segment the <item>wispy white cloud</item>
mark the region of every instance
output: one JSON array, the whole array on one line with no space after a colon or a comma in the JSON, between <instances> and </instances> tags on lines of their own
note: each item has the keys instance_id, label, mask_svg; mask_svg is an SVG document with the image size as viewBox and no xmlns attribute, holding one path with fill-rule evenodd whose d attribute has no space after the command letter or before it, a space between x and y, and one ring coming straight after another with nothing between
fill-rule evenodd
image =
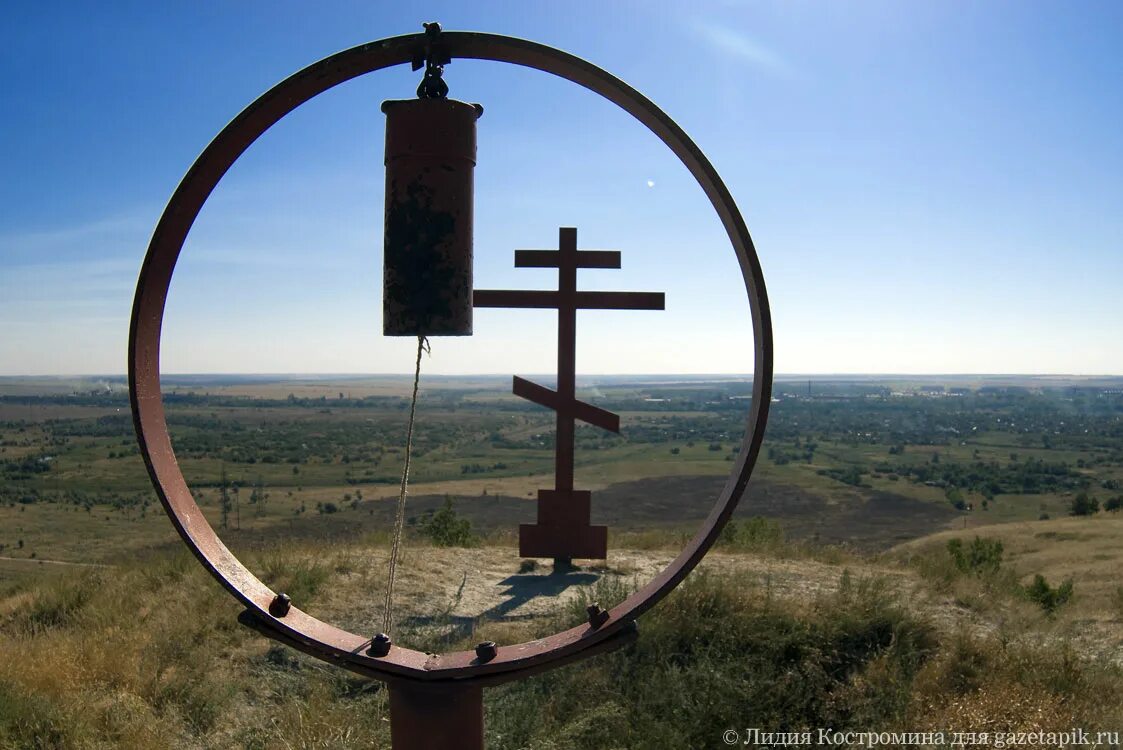
<instances>
[{"instance_id":1,"label":"wispy white cloud","mask_svg":"<svg viewBox=\"0 0 1123 750\"><path fill-rule=\"evenodd\" d=\"M769 73L786 77L795 77L796 69L786 60L748 35L727 25L715 22L693 21L694 32L718 51L737 58Z\"/></svg>"},{"instance_id":2,"label":"wispy white cloud","mask_svg":"<svg viewBox=\"0 0 1123 750\"><path fill-rule=\"evenodd\" d=\"M152 227L147 225L147 218L139 214L100 218L83 223L57 226L53 228L0 233L0 266L7 270L21 265L65 264L93 259L117 258L144 250Z\"/></svg>"},{"instance_id":3,"label":"wispy white cloud","mask_svg":"<svg viewBox=\"0 0 1123 750\"><path fill-rule=\"evenodd\" d=\"M127 317L138 268L138 263L121 259L92 259L88 261L63 263L49 262L8 267L0 275L0 323L6 325L16 322L43 327L73 324L82 321L89 323L90 317L108 313L116 318Z\"/></svg>"}]
</instances>

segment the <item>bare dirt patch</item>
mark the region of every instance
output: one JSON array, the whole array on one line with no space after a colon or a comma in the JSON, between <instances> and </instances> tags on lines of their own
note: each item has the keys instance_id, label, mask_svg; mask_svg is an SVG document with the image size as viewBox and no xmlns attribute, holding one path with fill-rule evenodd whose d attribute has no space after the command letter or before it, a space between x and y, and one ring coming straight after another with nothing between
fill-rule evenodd
<instances>
[{"instance_id":1,"label":"bare dirt patch","mask_svg":"<svg viewBox=\"0 0 1123 750\"><path fill-rule=\"evenodd\" d=\"M554 617L575 599L589 596L595 587L609 585L621 591L636 589L651 580L674 557L670 551L613 550L606 561L583 565L563 573L556 573L548 563L528 569L515 549L494 547L464 548L409 547L404 550L395 587L395 623L408 640L438 635L452 641L483 630L497 633L495 625L530 633ZM347 573L333 581L332 595L323 604L324 614L340 625L363 633L381 629L387 559L386 550L376 549L347 561Z\"/></svg>"},{"instance_id":2,"label":"bare dirt patch","mask_svg":"<svg viewBox=\"0 0 1123 750\"><path fill-rule=\"evenodd\" d=\"M612 549L606 562L580 566L566 574L555 574L547 564L526 571L515 549L490 547L468 549L408 547L400 564L395 600L396 641L415 647L437 636L450 643L469 636L509 643L538 637L577 623L558 616L569 608L578 619L581 612L570 605L576 600L588 601L606 590L624 593L646 584L670 562L674 552L663 550ZM779 598L810 602L837 593L843 586L875 586L892 593L904 606L923 613L948 632L964 627L979 631L991 630L991 625L946 597L933 594L910 570L861 562L843 565L802 559L779 559L762 555L713 552L704 559L699 571L733 578L746 588L758 590ZM381 629L386 555L383 549L374 549L348 558L345 574L333 578L330 596L320 604L315 614L355 632L374 632Z\"/></svg>"},{"instance_id":3,"label":"bare dirt patch","mask_svg":"<svg viewBox=\"0 0 1123 750\"><path fill-rule=\"evenodd\" d=\"M737 510L736 517L762 516L779 520L789 538L844 545L875 552L943 529L958 516L952 508L882 491L857 489L840 498L829 499L803 489L766 480L754 480ZM593 493L593 521L621 531L658 527L683 528L696 527L709 514L725 483L724 477L702 476L671 476L614 484ZM471 520L475 529L490 531L535 521L535 500L501 495L473 496L451 495L456 512ZM409 498L409 515L415 519L444 505L444 495L421 495ZM382 521L391 521L394 510L392 501L375 502L375 517Z\"/></svg>"}]
</instances>

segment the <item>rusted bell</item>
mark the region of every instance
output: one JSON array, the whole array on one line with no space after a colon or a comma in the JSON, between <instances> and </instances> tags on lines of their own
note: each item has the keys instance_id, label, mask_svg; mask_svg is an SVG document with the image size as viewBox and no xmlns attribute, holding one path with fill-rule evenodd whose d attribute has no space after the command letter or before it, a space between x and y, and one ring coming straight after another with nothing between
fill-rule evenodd
<instances>
[{"instance_id":1,"label":"rusted bell","mask_svg":"<svg viewBox=\"0 0 1123 750\"><path fill-rule=\"evenodd\" d=\"M476 156L476 121L482 113L482 106L443 98L385 101L381 109L387 115L384 262L384 334L392 336L470 335L472 331L473 176Z\"/></svg>"}]
</instances>

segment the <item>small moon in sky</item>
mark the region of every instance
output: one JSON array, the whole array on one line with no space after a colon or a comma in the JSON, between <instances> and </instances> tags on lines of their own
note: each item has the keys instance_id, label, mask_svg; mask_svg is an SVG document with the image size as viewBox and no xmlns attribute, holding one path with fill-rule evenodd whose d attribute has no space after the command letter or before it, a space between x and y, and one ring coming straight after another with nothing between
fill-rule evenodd
<instances>
[{"instance_id":1,"label":"small moon in sky","mask_svg":"<svg viewBox=\"0 0 1123 750\"><path fill-rule=\"evenodd\" d=\"M654 181L649 179L646 182L648 188L652 188L656 185Z\"/></svg>"}]
</instances>

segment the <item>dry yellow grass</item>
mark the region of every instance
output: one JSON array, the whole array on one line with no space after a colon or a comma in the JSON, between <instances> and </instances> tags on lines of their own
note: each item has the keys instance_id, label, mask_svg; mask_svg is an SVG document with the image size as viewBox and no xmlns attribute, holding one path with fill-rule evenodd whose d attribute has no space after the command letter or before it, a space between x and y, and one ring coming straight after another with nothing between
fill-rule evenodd
<instances>
[{"instance_id":1,"label":"dry yellow grass","mask_svg":"<svg viewBox=\"0 0 1123 750\"><path fill-rule=\"evenodd\" d=\"M1068 517L1039 521L998 524L976 529L942 532L905 543L886 553L885 557L928 572L933 584L958 605L1004 628L1013 640L1047 650L1062 642L1071 644L1082 656L1123 664L1123 583L1118 575L1123 556L1123 518L1104 513L1091 517ZM950 576L946 544L954 538L969 544L976 536L1001 542L1003 550L1001 572L991 580L970 576ZM1039 574L1054 588L1072 580L1073 592L1071 599L1049 614L1021 593Z\"/></svg>"},{"instance_id":2,"label":"dry yellow grass","mask_svg":"<svg viewBox=\"0 0 1123 750\"><path fill-rule=\"evenodd\" d=\"M715 551L677 597L643 618L639 649L492 693L503 707L506 732L515 732L512 717L526 715L527 726L537 726L543 699L560 701L551 708L553 748L599 748L596 737L576 730L614 699L625 720L704 688L714 702L743 693L750 707L764 695L737 682L756 679L740 663L751 653L803 654L807 665L796 682L773 686L796 695L829 688L830 700L790 710L831 711L842 706L859 720L968 731L985 721L1011 729L1055 727L1068 720L1088 722L1123 719L1120 703L1103 688L1120 677L1109 665L1067 656L1067 644L1020 639L1009 622L987 622L931 587L912 569L849 557L837 562ZM245 748L386 747L386 704L378 687L272 644L235 623L239 607L186 554L150 558L113 569L63 570L39 584L21 584L0 598L0 748ZM441 548L412 544L402 560L397 641L420 648L463 648L485 638L509 644L575 623L587 598L600 597L605 604L648 581L678 550L616 549L609 561L577 571L565 587L541 568L526 571L512 547ZM363 633L379 628L385 571L385 544L294 547L250 556L249 562L273 587L291 592L297 604L328 620ZM853 671L825 677L814 660L839 658L833 649L859 647ZM653 730L644 734L628 720L613 731L636 733L620 747L651 747ZM650 694L622 697L621 690L644 691L645 675L620 676L620 670L636 663L652 670ZM692 687L675 682L696 658L709 660L696 667ZM915 639L916 654L899 653L903 639ZM525 747L508 736L494 747ZM709 682L714 670L727 670L725 681ZM695 738L713 729L709 725L691 730ZM746 717L729 715L729 726ZM929 657L929 641L940 645Z\"/></svg>"},{"instance_id":3,"label":"dry yellow grass","mask_svg":"<svg viewBox=\"0 0 1123 750\"><path fill-rule=\"evenodd\" d=\"M944 547L950 539L970 540L977 536L1000 540L1003 546L1003 565L1014 568L1024 584L1036 573L1055 583L1071 578L1077 595L1068 611L1075 616L1116 623L1123 621L1123 610L1120 606L1120 569L1123 564L1123 517L1103 513L1093 517L1070 517L1028 522L1000 524L966 530L946 531L904 543L890 551L889 556L905 558Z\"/></svg>"}]
</instances>

